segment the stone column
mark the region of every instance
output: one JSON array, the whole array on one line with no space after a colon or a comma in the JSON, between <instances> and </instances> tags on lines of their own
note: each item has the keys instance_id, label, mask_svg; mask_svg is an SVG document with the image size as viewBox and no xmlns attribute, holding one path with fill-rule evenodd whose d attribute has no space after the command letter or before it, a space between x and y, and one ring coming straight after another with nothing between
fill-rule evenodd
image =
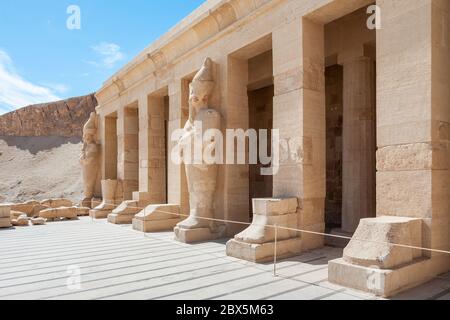
<instances>
[{"instance_id":1,"label":"stone column","mask_svg":"<svg viewBox=\"0 0 450 320\"><path fill-rule=\"evenodd\" d=\"M280 166L274 171L273 182L273 199L253 199L253 221L251 226L237 235L227 243L227 255L256 262L273 259L274 235L272 225L315 232L324 232L325 227L324 218L326 173L325 152L326 141L324 51L324 30L323 25L316 24L306 19L296 19L281 26L272 33L273 49L274 89L273 130L279 130L280 142ZM296 256L303 251L323 246L324 236L284 229L280 229L277 252L280 257Z\"/></svg>"},{"instance_id":2,"label":"stone column","mask_svg":"<svg viewBox=\"0 0 450 320\"><path fill-rule=\"evenodd\" d=\"M247 130L249 123L247 86L248 82L248 64L247 60L229 57L227 61L226 76L226 110L222 111L226 129L240 129ZM226 167L225 173L224 200L225 208L225 219L235 221L248 222L249 216L249 164L233 164ZM245 229L245 226L231 223L227 225L227 235L233 236ZM237 149L234 153L237 154Z\"/></svg>"},{"instance_id":3,"label":"stone column","mask_svg":"<svg viewBox=\"0 0 450 320\"><path fill-rule=\"evenodd\" d=\"M124 200L131 200L133 192L138 190L139 170L138 142L136 138L139 134L138 113L137 108L129 107L119 109L118 114L118 123L117 127L118 143L118 179L122 181L123 189L123 196Z\"/></svg>"},{"instance_id":4,"label":"stone column","mask_svg":"<svg viewBox=\"0 0 450 320\"><path fill-rule=\"evenodd\" d=\"M450 2L425 0L378 0L382 15L382 29L377 30L377 177L376 194L377 218L362 220L354 236L344 251L344 257L329 262L329 281L350 287L371 292L381 296L390 296L428 281L450 269L450 257L446 254L426 250L420 251L392 245L397 244L422 247L430 249L449 250L450 192L450 100L449 96L450 74L449 50L450 36L448 32Z\"/></svg>"},{"instance_id":5,"label":"stone column","mask_svg":"<svg viewBox=\"0 0 450 320\"><path fill-rule=\"evenodd\" d=\"M274 190L273 194L275 198L286 198L295 197L299 199L299 206L297 228L318 232L324 232L325 225L324 216L326 173L325 151L326 145L325 92L324 61L324 26L305 19L299 19L289 22L273 32L273 53L275 92L274 103L274 129L279 129L281 142L280 150L281 156L281 163L279 171L273 178ZM301 233L302 249L311 249L323 246L323 236L312 235L307 233Z\"/></svg>"},{"instance_id":6,"label":"stone column","mask_svg":"<svg viewBox=\"0 0 450 320\"><path fill-rule=\"evenodd\" d=\"M188 116L188 111L183 104L188 94L186 81L181 80L173 83L169 87L169 116L166 134L166 97L162 95L149 96L145 111L145 116L141 118L141 123L147 129L142 133L141 150L146 150L141 153L141 166L146 168L141 171L141 179L140 190L145 190L149 204L132 219L133 229L144 232L168 231L173 229L186 216L179 216L180 213L185 215L189 214L189 198L184 169L184 165L178 165L172 162L170 155L175 142L171 142L172 131L182 128Z\"/></svg>"},{"instance_id":7,"label":"stone column","mask_svg":"<svg viewBox=\"0 0 450 320\"><path fill-rule=\"evenodd\" d=\"M171 141L171 137L174 130L182 128L188 119L189 113L188 103L189 87L189 83L184 79L183 79L172 82L169 86L169 108L168 131L168 144L169 156L167 164L168 166L168 192L167 199L168 203L180 205L180 213L187 215L189 214L189 194L187 188L186 176L184 166L184 164L178 165L172 162L170 158L170 154L176 143Z\"/></svg>"},{"instance_id":8,"label":"stone column","mask_svg":"<svg viewBox=\"0 0 450 320\"><path fill-rule=\"evenodd\" d=\"M164 119L165 110L164 97L144 95L140 98L139 103L139 192L135 192L133 195L134 200L139 200L143 206L145 201L145 203L162 204L166 203L166 176L165 131L165 117Z\"/></svg>"},{"instance_id":9,"label":"stone column","mask_svg":"<svg viewBox=\"0 0 450 320\"><path fill-rule=\"evenodd\" d=\"M342 184L343 188L342 201L342 228L344 232L353 233L356 229L361 218L375 217L375 163L376 141L375 116L375 65L373 60L367 57L360 57L351 61L344 63L343 104L343 177Z\"/></svg>"}]
</instances>

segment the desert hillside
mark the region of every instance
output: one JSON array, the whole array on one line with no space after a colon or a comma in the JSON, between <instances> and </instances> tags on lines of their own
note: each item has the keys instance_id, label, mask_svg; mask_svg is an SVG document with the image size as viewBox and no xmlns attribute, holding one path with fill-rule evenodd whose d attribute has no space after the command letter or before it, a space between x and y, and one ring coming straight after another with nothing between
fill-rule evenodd
<instances>
[{"instance_id":1,"label":"desert hillside","mask_svg":"<svg viewBox=\"0 0 450 320\"><path fill-rule=\"evenodd\" d=\"M82 137L82 128L84 123L88 120L90 113L94 111L97 105L97 101L93 93L86 96L72 98L65 100L49 103L28 106L1 116L0 117L0 136L18 136L25 137L48 136L71 137Z\"/></svg>"},{"instance_id":2,"label":"desert hillside","mask_svg":"<svg viewBox=\"0 0 450 320\"><path fill-rule=\"evenodd\" d=\"M29 106L7 114L0 117L0 202L20 202L34 199L40 200L52 197L64 197L78 202L82 195L82 187L81 170L78 160L82 146L81 142L82 128L90 113L94 111L97 104L96 97L92 94L87 96L74 98L58 102Z\"/></svg>"}]
</instances>

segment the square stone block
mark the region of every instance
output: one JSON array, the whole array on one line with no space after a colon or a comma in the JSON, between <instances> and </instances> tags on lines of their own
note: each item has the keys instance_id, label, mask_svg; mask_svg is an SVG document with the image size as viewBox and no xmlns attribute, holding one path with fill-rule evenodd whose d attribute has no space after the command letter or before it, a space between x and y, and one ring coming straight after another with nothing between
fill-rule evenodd
<instances>
[{"instance_id":1,"label":"square stone block","mask_svg":"<svg viewBox=\"0 0 450 320\"><path fill-rule=\"evenodd\" d=\"M181 221L182 217L179 215L180 211L180 206L171 204L157 204L153 205L150 205L136 215L133 220L133 229L138 231L145 232L153 232L173 230L177 223Z\"/></svg>"},{"instance_id":2,"label":"square stone block","mask_svg":"<svg viewBox=\"0 0 450 320\"><path fill-rule=\"evenodd\" d=\"M136 213L123 213L119 214L115 213L111 213L107 215L107 220L109 223L116 224L131 224L134 217Z\"/></svg>"},{"instance_id":3,"label":"square stone block","mask_svg":"<svg viewBox=\"0 0 450 320\"><path fill-rule=\"evenodd\" d=\"M138 231L145 232L156 232L169 231L173 230L178 223L182 221L182 219L176 218L161 220L147 220L147 221L135 218L132 221L132 223L133 229Z\"/></svg>"},{"instance_id":4,"label":"square stone block","mask_svg":"<svg viewBox=\"0 0 450 320\"><path fill-rule=\"evenodd\" d=\"M185 243L194 243L206 241L216 240L222 238L224 235L224 229L217 232L212 232L209 228L187 229L176 227L174 229L175 236L175 240Z\"/></svg>"},{"instance_id":5,"label":"square stone block","mask_svg":"<svg viewBox=\"0 0 450 320\"><path fill-rule=\"evenodd\" d=\"M90 210L89 212L89 216L94 219L106 219L111 212L111 210L102 211L98 210Z\"/></svg>"},{"instance_id":6,"label":"square stone block","mask_svg":"<svg viewBox=\"0 0 450 320\"><path fill-rule=\"evenodd\" d=\"M138 201L134 200L128 200L124 201L108 215L108 222L115 224L131 224L133 217L141 211L141 208Z\"/></svg>"},{"instance_id":7,"label":"square stone block","mask_svg":"<svg viewBox=\"0 0 450 320\"><path fill-rule=\"evenodd\" d=\"M269 242L262 244L252 244L239 241L235 239L230 239L226 245L226 255L252 262L258 263L270 261L274 261L275 246L275 242ZM277 243L277 259L282 259L298 255L301 253L302 249L301 238L291 238L291 239L279 241Z\"/></svg>"},{"instance_id":8,"label":"square stone block","mask_svg":"<svg viewBox=\"0 0 450 320\"><path fill-rule=\"evenodd\" d=\"M349 263L366 267L375 266L382 269L391 269L409 263L414 259L422 256L421 250L413 249L406 246L422 247L422 220L411 218L387 216L382 217L362 219L348 246L344 249L343 260Z\"/></svg>"},{"instance_id":9,"label":"square stone block","mask_svg":"<svg viewBox=\"0 0 450 320\"><path fill-rule=\"evenodd\" d=\"M416 260L412 263L396 269L390 269L386 270L370 267L359 266L346 262L344 259L340 258L335 260L330 261L328 265L328 278L329 282L343 286L371 293L383 297L387 298L406 290L417 286L433 279L437 275L430 271L432 264L431 260L422 258Z\"/></svg>"}]
</instances>

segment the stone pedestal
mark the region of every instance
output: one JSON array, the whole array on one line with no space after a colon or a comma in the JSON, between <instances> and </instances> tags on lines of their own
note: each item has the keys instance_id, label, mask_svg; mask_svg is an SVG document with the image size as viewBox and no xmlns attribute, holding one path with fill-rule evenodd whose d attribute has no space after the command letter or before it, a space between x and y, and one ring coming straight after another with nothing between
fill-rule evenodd
<instances>
[{"instance_id":1,"label":"stone pedestal","mask_svg":"<svg viewBox=\"0 0 450 320\"><path fill-rule=\"evenodd\" d=\"M225 226L223 225L217 228L217 229L213 231L209 228L205 228L187 229L180 227L175 227L174 230L175 236L175 240L185 243L193 243L207 241L216 240L225 237Z\"/></svg>"},{"instance_id":2,"label":"stone pedestal","mask_svg":"<svg viewBox=\"0 0 450 320\"><path fill-rule=\"evenodd\" d=\"M233 239L227 243L226 250L227 255L244 260L259 263L273 261L275 252L275 242L271 242L260 244L247 243ZM277 259L281 259L299 255L301 252L301 238L294 238L292 239L284 240L277 242Z\"/></svg>"},{"instance_id":3,"label":"stone pedestal","mask_svg":"<svg viewBox=\"0 0 450 320\"><path fill-rule=\"evenodd\" d=\"M145 232L149 232L168 231L173 229L182 219L179 215L180 211L179 205L165 204L160 205L152 205L148 206L137 214L132 221L133 229L138 231Z\"/></svg>"},{"instance_id":4,"label":"stone pedestal","mask_svg":"<svg viewBox=\"0 0 450 320\"><path fill-rule=\"evenodd\" d=\"M92 206L92 202L93 198L86 198L82 200L80 204L81 207L93 208Z\"/></svg>"},{"instance_id":5,"label":"stone pedestal","mask_svg":"<svg viewBox=\"0 0 450 320\"><path fill-rule=\"evenodd\" d=\"M301 240L296 231L283 229L283 227L296 229L298 218L297 213L298 201L295 197L290 199L253 199L253 208L254 216L252 224L249 227L227 243L227 255L254 262L261 262L274 259L275 231L274 226L281 227L277 229L277 257L284 258L297 255L301 252Z\"/></svg>"},{"instance_id":6,"label":"stone pedestal","mask_svg":"<svg viewBox=\"0 0 450 320\"><path fill-rule=\"evenodd\" d=\"M329 262L329 282L373 293L377 295L387 297L426 281L430 278L426 273L428 259L423 258L421 250L410 247L422 247L422 220L414 218L383 216L383 217L362 219L352 239L344 251L343 258L334 260Z\"/></svg>"},{"instance_id":7,"label":"stone pedestal","mask_svg":"<svg viewBox=\"0 0 450 320\"><path fill-rule=\"evenodd\" d=\"M141 192L133 192L133 200L124 201L115 209L108 216L108 222L115 224L132 224L134 217L152 203L159 203L159 200L161 200L161 197L155 196L151 193L147 192Z\"/></svg>"},{"instance_id":8,"label":"stone pedestal","mask_svg":"<svg viewBox=\"0 0 450 320\"><path fill-rule=\"evenodd\" d=\"M107 216L109 222L115 224L131 224L134 216L142 210L142 207L139 206L139 201L132 200L128 200L123 202Z\"/></svg>"},{"instance_id":9,"label":"stone pedestal","mask_svg":"<svg viewBox=\"0 0 450 320\"><path fill-rule=\"evenodd\" d=\"M115 203L116 190L118 185L118 180L101 180L102 188L103 202L90 211L89 214L90 217L96 219L104 219L108 217L108 216L117 206Z\"/></svg>"},{"instance_id":10,"label":"stone pedestal","mask_svg":"<svg viewBox=\"0 0 450 320\"><path fill-rule=\"evenodd\" d=\"M11 209L10 206L0 205L0 228L8 228L12 226L11 224L11 220L10 213Z\"/></svg>"}]
</instances>

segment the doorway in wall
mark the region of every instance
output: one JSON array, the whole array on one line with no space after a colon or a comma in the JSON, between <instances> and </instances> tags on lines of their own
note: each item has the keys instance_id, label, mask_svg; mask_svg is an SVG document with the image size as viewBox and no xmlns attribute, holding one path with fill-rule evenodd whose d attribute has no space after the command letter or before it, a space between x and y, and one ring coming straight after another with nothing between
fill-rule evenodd
<instances>
[{"instance_id":1,"label":"doorway in wall","mask_svg":"<svg viewBox=\"0 0 450 320\"><path fill-rule=\"evenodd\" d=\"M368 29L366 25L367 18L366 6L325 25L326 87L326 187L325 219L328 231L332 233L347 235L352 235L359 224L361 218L376 217L376 71L376 31ZM331 237L327 241L334 241Z\"/></svg>"}]
</instances>

